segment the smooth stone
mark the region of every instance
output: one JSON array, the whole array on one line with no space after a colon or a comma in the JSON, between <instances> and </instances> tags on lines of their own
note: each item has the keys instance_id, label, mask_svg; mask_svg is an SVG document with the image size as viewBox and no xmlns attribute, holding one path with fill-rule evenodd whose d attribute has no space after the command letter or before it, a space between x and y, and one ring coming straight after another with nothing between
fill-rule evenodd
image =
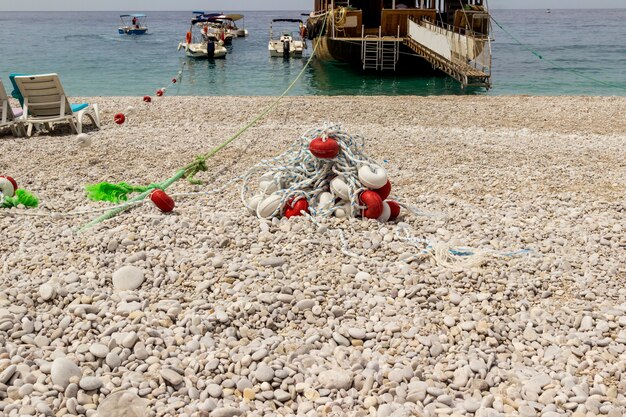
<instances>
[{"instance_id":1,"label":"smooth stone","mask_svg":"<svg viewBox=\"0 0 626 417\"><path fill-rule=\"evenodd\" d=\"M369 281L371 278L371 274L368 273L363 271L359 271L355 276L355 280L362 281Z\"/></svg>"},{"instance_id":2,"label":"smooth stone","mask_svg":"<svg viewBox=\"0 0 626 417\"><path fill-rule=\"evenodd\" d=\"M210 413L210 417L234 417L239 416L243 414L243 411L235 408L229 407L219 407L221 408L217 408Z\"/></svg>"},{"instance_id":3,"label":"smooth stone","mask_svg":"<svg viewBox=\"0 0 626 417\"><path fill-rule=\"evenodd\" d=\"M54 287L50 284L48 283L43 283L39 289L39 294L44 301L47 301L52 299L56 295L56 291Z\"/></svg>"},{"instance_id":4,"label":"smooth stone","mask_svg":"<svg viewBox=\"0 0 626 417\"><path fill-rule=\"evenodd\" d=\"M274 391L274 397L277 401L281 402L285 402L291 400L291 394L281 389L279 389Z\"/></svg>"},{"instance_id":5,"label":"smooth stone","mask_svg":"<svg viewBox=\"0 0 626 417\"><path fill-rule=\"evenodd\" d=\"M479 409L481 405L479 401L469 398L463 402L463 408L467 411L471 413L475 412Z\"/></svg>"},{"instance_id":6,"label":"smooth stone","mask_svg":"<svg viewBox=\"0 0 626 417\"><path fill-rule=\"evenodd\" d=\"M97 408L97 415L100 417L146 417L149 415L147 411L147 401L141 398L133 392L122 390L109 395L100 402Z\"/></svg>"},{"instance_id":7,"label":"smooth stone","mask_svg":"<svg viewBox=\"0 0 626 417\"><path fill-rule=\"evenodd\" d=\"M261 260L260 263L263 266L268 266L275 267L282 266L286 261L286 259L281 257L270 257Z\"/></svg>"},{"instance_id":8,"label":"smooth stone","mask_svg":"<svg viewBox=\"0 0 626 417\"><path fill-rule=\"evenodd\" d=\"M346 275L351 275L355 276L359 271L358 270L355 266L347 264L345 264L341 266L341 274Z\"/></svg>"},{"instance_id":9,"label":"smooth stone","mask_svg":"<svg viewBox=\"0 0 626 417\"><path fill-rule=\"evenodd\" d=\"M310 299L305 299L298 301L295 306L296 307L301 311L308 310L312 309L315 305L317 301Z\"/></svg>"},{"instance_id":10,"label":"smooth stone","mask_svg":"<svg viewBox=\"0 0 626 417\"><path fill-rule=\"evenodd\" d=\"M590 316L584 316L580 323L579 329L577 330L582 331L588 331L593 329L593 318Z\"/></svg>"},{"instance_id":11,"label":"smooth stone","mask_svg":"<svg viewBox=\"0 0 626 417\"><path fill-rule=\"evenodd\" d=\"M214 398L218 398L222 396L223 390L221 386L217 384L209 384L206 388L207 393L212 397Z\"/></svg>"},{"instance_id":12,"label":"smooth stone","mask_svg":"<svg viewBox=\"0 0 626 417\"><path fill-rule=\"evenodd\" d=\"M343 389L348 390L352 386L353 378L351 371L339 370L328 370L320 373L318 379L322 386L327 389Z\"/></svg>"},{"instance_id":13,"label":"smooth stone","mask_svg":"<svg viewBox=\"0 0 626 417\"><path fill-rule=\"evenodd\" d=\"M140 269L131 265L127 265L122 267L113 273L113 279L112 277L113 286L116 290L123 291L136 289L140 287L144 281L144 272Z\"/></svg>"},{"instance_id":14,"label":"smooth stone","mask_svg":"<svg viewBox=\"0 0 626 417\"><path fill-rule=\"evenodd\" d=\"M105 345L100 343L93 343L89 348L89 352L93 354L96 358L106 358L109 352L109 348Z\"/></svg>"},{"instance_id":15,"label":"smooth stone","mask_svg":"<svg viewBox=\"0 0 626 417\"><path fill-rule=\"evenodd\" d=\"M348 333L351 338L358 339L365 339L366 335L366 331L365 329L357 328L348 328Z\"/></svg>"},{"instance_id":16,"label":"smooth stone","mask_svg":"<svg viewBox=\"0 0 626 417\"><path fill-rule=\"evenodd\" d=\"M17 365L10 365L1 373L0 374L0 383L5 384L10 380L15 373L17 369Z\"/></svg>"},{"instance_id":17,"label":"smooth stone","mask_svg":"<svg viewBox=\"0 0 626 417\"><path fill-rule=\"evenodd\" d=\"M537 413L535 409L534 408L527 405L521 405L518 410L520 417L536 417Z\"/></svg>"},{"instance_id":18,"label":"smooth stone","mask_svg":"<svg viewBox=\"0 0 626 417\"><path fill-rule=\"evenodd\" d=\"M257 368L255 372L255 376L258 381L265 382L269 382L273 380L274 376L274 370L270 367L264 363L260 363Z\"/></svg>"},{"instance_id":19,"label":"smooth stone","mask_svg":"<svg viewBox=\"0 0 626 417\"><path fill-rule=\"evenodd\" d=\"M102 381L99 377L89 376L88 377L84 377L80 380L79 385L82 389L86 391L90 391L99 389L102 385Z\"/></svg>"},{"instance_id":20,"label":"smooth stone","mask_svg":"<svg viewBox=\"0 0 626 417\"><path fill-rule=\"evenodd\" d=\"M168 383L173 386L175 386L180 385L183 381L183 376L181 375L177 372L171 369L167 368L161 370L160 374L163 379Z\"/></svg>"},{"instance_id":21,"label":"smooth stone","mask_svg":"<svg viewBox=\"0 0 626 417\"><path fill-rule=\"evenodd\" d=\"M270 352L266 349L263 348L256 351L251 355L251 359L256 362L260 361L266 357L269 353Z\"/></svg>"},{"instance_id":22,"label":"smooth stone","mask_svg":"<svg viewBox=\"0 0 626 417\"><path fill-rule=\"evenodd\" d=\"M114 352L109 352L106 356L105 362L111 369L115 369L121 365L122 361L118 354Z\"/></svg>"},{"instance_id":23,"label":"smooth stone","mask_svg":"<svg viewBox=\"0 0 626 417\"><path fill-rule=\"evenodd\" d=\"M73 362L69 358L61 357L54 360L52 364L51 371L51 378L53 384L61 386L65 389L70 383L70 378L75 377L81 377L82 373L81 369Z\"/></svg>"}]
</instances>

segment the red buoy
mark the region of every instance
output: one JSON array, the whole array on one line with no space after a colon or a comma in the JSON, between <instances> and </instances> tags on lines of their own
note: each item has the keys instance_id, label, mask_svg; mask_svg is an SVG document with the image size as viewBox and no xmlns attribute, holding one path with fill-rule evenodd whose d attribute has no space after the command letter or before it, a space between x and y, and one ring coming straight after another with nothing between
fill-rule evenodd
<instances>
[{"instance_id":1,"label":"red buoy","mask_svg":"<svg viewBox=\"0 0 626 417\"><path fill-rule=\"evenodd\" d=\"M396 201L390 200L386 201L389 206L391 211L389 220L393 220L397 218L399 216L400 212L400 206Z\"/></svg>"},{"instance_id":2,"label":"red buoy","mask_svg":"<svg viewBox=\"0 0 626 417\"><path fill-rule=\"evenodd\" d=\"M366 209L363 209L362 212L363 217L372 219L376 219L382 215L383 209L382 199L380 197L377 193L373 191L368 190L361 193L359 198L362 204L366 206Z\"/></svg>"},{"instance_id":3,"label":"red buoy","mask_svg":"<svg viewBox=\"0 0 626 417\"><path fill-rule=\"evenodd\" d=\"M300 216L302 215L301 211L308 212L309 205L307 200L304 198L301 199L292 204L293 198L288 201L284 213L286 218L289 218L293 216Z\"/></svg>"},{"instance_id":4,"label":"red buoy","mask_svg":"<svg viewBox=\"0 0 626 417\"><path fill-rule=\"evenodd\" d=\"M160 89L156 91L156 95L159 97L163 96L164 92L164 90L162 89Z\"/></svg>"},{"instance_id":5,"label":"red buoy","mask_svg":"<svg viewBox=\"0 0 626 417\"><path fill-rule=\"evenodd\" d=\"M173 82L175 84L177 81L176 77L175 79L174 77L172 80L172 84Z\"/></svg>"},{"instance_id":6,"label":"red buoy","mask_svg":"<svg viewBox=\"0 0 626 417\"><path fill-rule=\"evenodd\" d=\"M114 122L119 125L123 124L125 121L125 115L122 113L117 113L114 117Z\"/></svg>"},{"instance_id":7,"label":"red buoy","mask_svg":"<svg viewBox=\"0 0 626 417\"><path fill-rule=\"evenodd\" d=\"M155 205L162 211L167 213L172 211L175 207L175 203L173 199L162 190L156 189L150 194L150 198Z\"/></svg>"},{"instance_id":8,"label":"red buoy","mask_svg":"<svg viewBox=\"0 0 626 417\"><path fill-rule=\"evenodd\" d=\"M151 101L151 97L146 95L146 96L143 97L143 101L147 103L150 103Z\"/></svg>"},{"instance_id":9,"label":"red buoy","mask_svg":"<svg viewBox=\"0 0 626 417\"><path fill-rule=\"evenodd\" d=\"M386 184L382 187L378 189L374 190L381 198L383 200L384 200L389 196L391 189L391 184L389 180L387 180Z\"/></svg>"},{"instance_id":10,"label":"red buoy","mask_svg":"<svg viewBox=\"0 0 626 417\"><path fill-rule=\"evenodd\" d=\"M339 151L339 145L335 139L329 138L325 140L321 138L316 138L310 142L309 147L310 152L317 158L326 159L330 159L334 158L338 155Z\"/></svg>"},{"instance_id":11,"label":"red buoy","mask_svg":"<svg viewBox=\"0 0 626 417\"><path fill-rule=\"evenodd\" d=\"M18 188L17 182L11 177L9 176L0 176L0 192L5 195L11 197L15 196L15 192Z\"/></svg>"}]
</instances>

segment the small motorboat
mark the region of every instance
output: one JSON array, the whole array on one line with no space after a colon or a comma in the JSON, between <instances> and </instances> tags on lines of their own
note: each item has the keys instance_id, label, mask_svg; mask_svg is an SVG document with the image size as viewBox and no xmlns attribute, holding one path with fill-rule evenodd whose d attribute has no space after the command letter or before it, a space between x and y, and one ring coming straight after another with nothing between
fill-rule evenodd
<instances>
[{"instance_id":1,"label":"small motorboat","mask_svg":"<svg viewBox=\"0 0 626 417\"><path fill-rule=\"evenodd\" d=\"M180 42L177 49L179 50L184 48L187 57L205 59L209 59L226 58L227 50L224 46L224 42L211 35L204 31L204 24L210 22L211 18L203 15L197 15L192 19L190 29L186 34L184 42ZM198 35L194 35L194 27L201 27L200 34Z\"/></svg>"},{"instance_id":2,"label":"small motorboat","mask_svg":"<svg viewBox=\"0 0 626 417\"><path fill-rule=\"evenodd\" d=\"M305 31L305 27L302 20L298 19L273 19L270 25L270 38L268 47L271 57L278 57L289 58L293 57L298 58L302 57L304 49L308 48L304 37ZM296 32L282 31L280 37L274 38L273 29L274 24L279 22L298 23L298 31ZM296 34L294 38L294 33Z\"/></svg>"},{"instance_id":3,"label":"small motorboat","mask_svg":"<svg viewBox=\"0 0 626 417\"><path fill-rule=\"evenodd\" d=\"M230 32L232 34L236 37L248 37L248 31L245 27L245 21L242 28L238 28L235 23L237 21L242 20L243 23L244 16L240 14L228 14L224 16L225 26Z\"/></svg>"},{"instance_id":4,"label":"small motorboat","mask_svg":"<svg viewBox=\"0 0 626 417\"><path fill-rule=\"evenodd\" d=\"M208 22L199 23L198 25L201 29L202 36L207 38L215 42L222 41L224 45L231 45L234 37L229 31L223 24L221 20L218 20L210 17Z\"/></svg>"},{"instance_id":5,"label":"small motorboat","mask_svg":"<svg viewBox=\"0 0 626 417\"><path fill-rule=\"evenodd\" d=\"M118 28L118 33L121 34L134 35L138 35L145 34L148 29L146 23L147 16L143 14L125 14L120 16L122 26Z\"/></svg>"}]
</instances>

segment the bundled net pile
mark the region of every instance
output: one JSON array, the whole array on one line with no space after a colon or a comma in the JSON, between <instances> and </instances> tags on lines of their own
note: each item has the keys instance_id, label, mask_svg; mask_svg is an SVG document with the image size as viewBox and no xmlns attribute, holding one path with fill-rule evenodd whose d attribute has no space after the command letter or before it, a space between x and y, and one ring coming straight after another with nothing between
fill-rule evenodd
<instances>
[{"instance_id":1,"label":"bundled net pile","mask_svg":"<svg viewBox=\"0 0 626 417\"><path fill-rule=\"evenodd\" d=\"M315 217L360 217L376 219L382 222L395 219L399 215L400 207L396 201L387 199L391 190L391 184L384 169L375 161L364 154L364 142L362 137L348 134L337 124L309 130L304 134L284 153L270 160L263 160L249 171L244 177L241 192L241 197L244 204L252 214L265 219L284 216L288 218L307 213Z\"/></svg>"}]
</instances>

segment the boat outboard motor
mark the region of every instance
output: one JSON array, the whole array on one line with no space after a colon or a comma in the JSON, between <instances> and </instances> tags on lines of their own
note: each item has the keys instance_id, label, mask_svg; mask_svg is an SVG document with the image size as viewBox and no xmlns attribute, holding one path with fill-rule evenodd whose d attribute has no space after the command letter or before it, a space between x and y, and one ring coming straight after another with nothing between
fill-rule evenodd
<instances>
[{"instance_id":1,"label":"boat outboard motor","mask_svg":"<svg viewBox=\"0 0 626 417\"><path fill-rule=\"evenodd\" d=\"M207 44L207 57L209 58L213 58L215 53L215 42L213 41L208 41Z\"/></svg>"},{"instance_id":2,"label":"boat outboard motor","mask_svg":"<svg viewBox=\"0 0 626 417\"><path fill-rule=\"evenodd\" d=\"M283 58L289 58L290 54L290 41L288 40L284 40L283 43Z\"/></svg>"}]
</instances>

